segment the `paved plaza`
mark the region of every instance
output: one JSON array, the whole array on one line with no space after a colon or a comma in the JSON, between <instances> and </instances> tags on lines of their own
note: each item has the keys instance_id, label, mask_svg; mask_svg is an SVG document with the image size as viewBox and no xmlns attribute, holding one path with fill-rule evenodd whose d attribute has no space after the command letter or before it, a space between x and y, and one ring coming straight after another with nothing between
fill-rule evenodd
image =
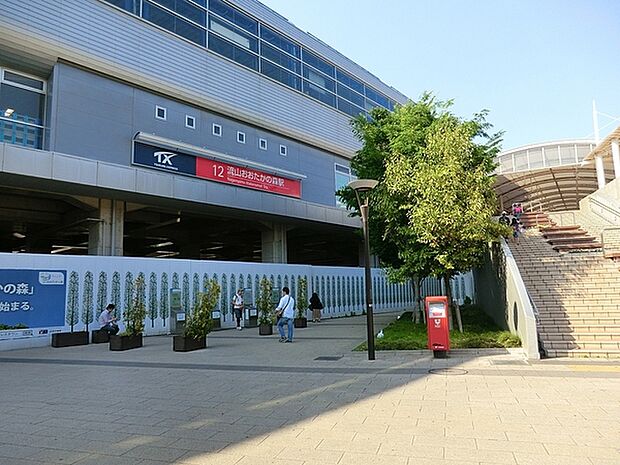
<instances>
[{"instance_id":1,"label":"paved plaza","mask_svg":"<svg viewBox=\"0 0 620 465\"><path fill-rule=\"evenodd\" d=\"M296 331L294 344L278 344L277 335L259 338L257 329L215 332L208 336L209 349L188 353L172 353L170 337L146 337L144 348L123 352L110 352L105 344L57 349L41 348L0 353L0 465L78 464L83 465L331 465L497 465L620 465L620 364L612 362L572 361L543 361L529 364L518 351L454 351L449 359L436 360L426 351L377 352L377 361L368 362L366 353L350 350L365 339L365 316L331 320ZM376 317L377 330L396 316L380 315Z\"/></svg>"}]
</instances>

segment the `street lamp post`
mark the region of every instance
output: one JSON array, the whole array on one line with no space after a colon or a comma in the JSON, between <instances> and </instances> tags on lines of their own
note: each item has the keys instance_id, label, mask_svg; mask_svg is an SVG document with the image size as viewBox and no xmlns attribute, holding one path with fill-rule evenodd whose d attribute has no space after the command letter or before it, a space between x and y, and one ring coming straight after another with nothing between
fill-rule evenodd
<instances>
[{"instance_id":1,"label":"street lamp post","mask_svg":"<svg viewBox=\"0 0 620 465\"><path fill-rule=\"evenodd\" d=\"M368 360L375 360L374 329L371 274L370 263L369 231L368 222L369 205L367 192L374 188L379 182L375 180L362 179L352 181L347 185L355 191L360 211L362 221L364 240L365 280L366 307L367 327Z\"/></svg>"}]
</instances>

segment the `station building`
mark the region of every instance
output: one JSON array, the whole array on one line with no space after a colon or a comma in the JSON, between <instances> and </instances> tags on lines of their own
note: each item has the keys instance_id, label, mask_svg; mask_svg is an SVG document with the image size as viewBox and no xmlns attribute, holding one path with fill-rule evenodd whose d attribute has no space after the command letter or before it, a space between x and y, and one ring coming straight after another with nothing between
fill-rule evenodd
<instances>
[{"instance_id":1,"label":"station building","mask_svg":"<svg viewBox=\"0 0 620 465\"><path fill-rule=\"evenodd\" d=\"M175 258L324 265L357 266L360 262L359 218L354 218L339 204L334 192L354 178L349 162L360 144L351 130L350 119L379 106L392 109L407 98L352 61L256 0L5 0L0 0L0 212L0 252Z\"/></svg>"}]
</instances>

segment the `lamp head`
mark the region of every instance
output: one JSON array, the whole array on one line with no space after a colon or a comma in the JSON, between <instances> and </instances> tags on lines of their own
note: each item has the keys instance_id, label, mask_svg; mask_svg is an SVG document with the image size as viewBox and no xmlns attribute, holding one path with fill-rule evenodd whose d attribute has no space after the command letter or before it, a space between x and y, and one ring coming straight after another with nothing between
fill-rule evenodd
<instances>
[{"instance_id":1,"label":"lamp head","mask_svg":"<svg viewBox=\"0 0 620 465\"><path fill-rule=\"evenodd\" d=\"M370 179L358 179L348 183L348 187L349 187L359 193L364 192L370 191L378 185L378 181Z\"/></svg>"}]
</instances>

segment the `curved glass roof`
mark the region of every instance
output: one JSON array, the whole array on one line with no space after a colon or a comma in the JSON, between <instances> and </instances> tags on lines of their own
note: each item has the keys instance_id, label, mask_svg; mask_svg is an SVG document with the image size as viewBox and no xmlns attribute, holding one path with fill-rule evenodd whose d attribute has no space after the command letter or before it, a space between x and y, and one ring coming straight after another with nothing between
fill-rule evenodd
<instances>
[{"instance_id":1,"label":"curved glass roof","mask_svg":"<svg viewBox=\"0 0 620 465\"><path fill-rule=\"evenodd\" d=\"M599 188L594 163L585 159L597 144L591 140L566 140L548 142L520 147L500 153L496 158L497 163L495 189L500 202L499 209L508 210L515 201L522 203L526 211L531 209L549 211L575 210L579 208L579 201ZM610 181L613 176L612 166L606 166L605 171Z\"/></svg>"}]
</instances>

